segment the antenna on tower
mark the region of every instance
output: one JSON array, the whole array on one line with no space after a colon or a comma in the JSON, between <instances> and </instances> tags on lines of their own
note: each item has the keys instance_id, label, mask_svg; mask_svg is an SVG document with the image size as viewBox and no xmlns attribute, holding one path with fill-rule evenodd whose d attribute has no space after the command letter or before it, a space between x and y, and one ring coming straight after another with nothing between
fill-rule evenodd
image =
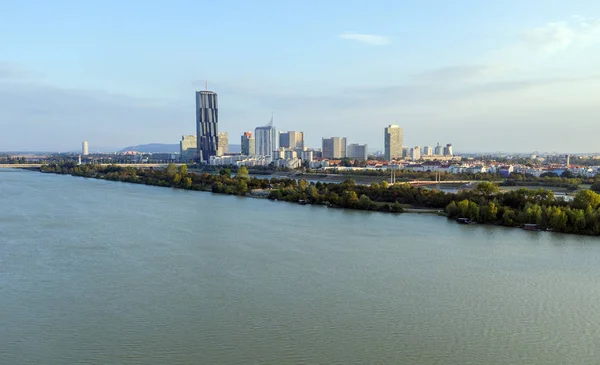
<instances>
[{"instance_id":1,"label":"antenna on tower","mask_svg":"<svg viewBox=\"0 0 600 365\"><path fill-rule=\"evenodd\" d=\"M208 91L208 82L206 79L205 84L206 91Z\"/></svg>"}]
</instances>

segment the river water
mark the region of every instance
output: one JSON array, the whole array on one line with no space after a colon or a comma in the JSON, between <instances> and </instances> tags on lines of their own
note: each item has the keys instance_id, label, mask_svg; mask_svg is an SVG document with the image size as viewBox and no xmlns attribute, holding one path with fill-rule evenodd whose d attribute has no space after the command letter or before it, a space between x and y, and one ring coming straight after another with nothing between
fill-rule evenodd
<instances>
[{"instance_id":1,"label":"river water","mask_svg":"<svg viewBox=\"0 0 600 365\"><path fill-rule=\"evenodd\" d=\"M600 240L595 238L531 232L497 227L459 225L436 216L410 214L394 215L333 209L64 176L12 170L0 170L0 364L522 364L600 364Z\"/></svg>"}]
</instances>

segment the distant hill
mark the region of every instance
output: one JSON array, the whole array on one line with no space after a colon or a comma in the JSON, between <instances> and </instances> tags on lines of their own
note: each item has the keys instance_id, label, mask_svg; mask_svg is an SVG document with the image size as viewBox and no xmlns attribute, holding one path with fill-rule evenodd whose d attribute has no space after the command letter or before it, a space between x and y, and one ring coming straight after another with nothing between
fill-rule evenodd
<instances>
[{"instance_id":1,"label":"distant hill","mask_svg":"<svg viewBox=\"0 0 600 365\"><path fill-rule=\"evenodd\" d=\"M130 146L123 149L118 152L136 151L143 153L177 153L181 150L179 144L169 144L153 143L149 143L151 144L146 144L134 146ZM241 153L241 145L229 145L229 153Z\"/></svg>"},{"instance_id":2,"label":"distant hill","mask_svg":"<svg viewBox=\"0 0 600 365\"><path fill-rule=\"evenodd\" d=\"M179 144L169 144L153 143L149 143L151 144L146 144L134 146L130 146L123 149L118 152L136 151L143 153L177 153L181 150Z\"/></svg>"}]
</instances>

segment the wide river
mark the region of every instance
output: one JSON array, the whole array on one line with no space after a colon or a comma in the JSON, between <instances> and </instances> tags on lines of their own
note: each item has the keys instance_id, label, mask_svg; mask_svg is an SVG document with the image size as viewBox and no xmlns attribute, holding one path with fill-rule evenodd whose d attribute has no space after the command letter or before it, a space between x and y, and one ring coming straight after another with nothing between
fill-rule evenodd
<instances>
[{"instance_id":1,"label":"wide river","mask_svg":"<svg viewBox=\"0 0 600 365\"><path fill-rule=\"evenodd\" d=\"M341 210L97 180L13 170L0 170L0 364L497 364L600 364L600 239L484 226L460 226L441 217L411 214L397 215Z\"/></svg>"}]
</instances>

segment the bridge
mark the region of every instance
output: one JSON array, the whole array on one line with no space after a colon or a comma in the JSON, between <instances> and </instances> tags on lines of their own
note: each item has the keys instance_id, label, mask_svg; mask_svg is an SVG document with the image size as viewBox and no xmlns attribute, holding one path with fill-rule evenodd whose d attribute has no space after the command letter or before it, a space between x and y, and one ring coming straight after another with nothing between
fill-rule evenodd
<instances>
[{"instance_id":1,"label":"bridge","mask_svg":"<svg viewBox=\"0 0 600 365\"><path fill-rule=\"evenodd\" d=\"M122 167L148 168L165 168L170 164L164 163L146 163L140 164L126 163L121 164L99 164L97 165L104 166L116 165ZM3 168L40 168L43 164L0 164L0 169ZM178 166L183 164L173 164ZM83 164L80 166L84 166Z\"/></svg>"},{"instance_id":2,"label":"bridge","mask_svg":"<svg viewBox=\"0 0 600 365\"><path fill-rule=\"evenodd\" d=\"M454 180L434 181L426 181L414 180L407 183L411 185L416 187L432 185L445 184L472 184L477 183L477 181L469 180Z\"/></svg>"}]
</instances>

